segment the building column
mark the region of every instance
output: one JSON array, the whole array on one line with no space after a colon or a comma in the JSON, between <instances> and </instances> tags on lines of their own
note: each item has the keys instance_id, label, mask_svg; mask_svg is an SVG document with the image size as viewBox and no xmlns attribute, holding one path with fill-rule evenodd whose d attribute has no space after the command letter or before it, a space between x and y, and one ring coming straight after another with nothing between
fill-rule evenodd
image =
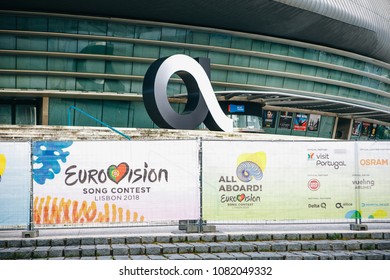
<instances>
[{"instance_id":1,"label":"building column","mask_svg":"<svg viewBox=\"0 0 390 280\"><path fill-rule=\"evenodd\" d=\"M49 97L43 97L42 100L42 125L48 125L49 123Z\"/></svg>"}]
</instances>

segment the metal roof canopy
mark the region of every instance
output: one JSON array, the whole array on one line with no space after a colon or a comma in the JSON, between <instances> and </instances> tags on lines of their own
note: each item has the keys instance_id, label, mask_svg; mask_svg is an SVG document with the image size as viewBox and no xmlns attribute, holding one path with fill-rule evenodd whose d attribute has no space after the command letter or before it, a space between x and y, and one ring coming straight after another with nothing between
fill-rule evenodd
<instances>
[{"instance_id":1,"label":"metal roof canopy","mask_svg":"<svg viewBox=\"0 0 390 280\"><path fill-rule=\"evenodd\" d=\"M323 97L315 96L305 96L292 93L269 91L219 91L215 93L220 101L248 101L262 103L264 108L268 109L284 111L315 113L324 115L329 115L337 117L348 118L360 121L360 120L390 126L390 107L382 105L353 99L336 96Z\"/></svg>"}]
</instances>

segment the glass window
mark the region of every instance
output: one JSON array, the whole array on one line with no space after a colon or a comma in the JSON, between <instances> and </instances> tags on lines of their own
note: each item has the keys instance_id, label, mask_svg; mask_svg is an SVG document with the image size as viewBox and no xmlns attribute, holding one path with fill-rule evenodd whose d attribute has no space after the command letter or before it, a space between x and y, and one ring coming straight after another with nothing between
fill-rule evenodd
<instances>
[{"instance_id":1,"label":"glass window","mask_svg":"<svg viewBox=\"0 0 390 280\"><path fill-rule=\"evenodd\" d=\"M161 40L161 27L140 26L136 26L135 31L135 38L142 39L157 40Z\"/></svg>"},{"instance_id":2,"label":"glass window","mask_svg":"<svg viewBox=\"0 0 390 280\"><path fill-rule=\"evenodd\" d=\"M173 28L166 27L162 27L162 33L161 40L164 41L182 42L186 42L186 37L187 33L186 30Z\"/></svg>"},{"instance_id":3,"label":"glass window","mask_svg":"<svg viewBox=\"0 0 390 280\"><path fill-rule=\"evenodd\" d=\"M214 46L218 46L228 48L232 47L231 46L231 40L232 40L231 36L220 34L211 34L210 41L210 45Z\"/></svg>"},{"instance_id":4,"label":"glass window","mask_svg":"<svg viewBox=\"0 0 390 280\"><path fill-rule=\"evenodd\" d=\"M16 76L14 75L1 75L0 84L0 88L15 88L16 86Z\"/></svg>"},{"instance_id":5,"label":"glass window","mask_svg":"<svg viewBox=\"0 0 390 280\"><path fill-rule=\"evenodd\" d=\"M0 124L12 124L12 108L10 104L0 104Z\"/></svg>"},{"instance_id":6,"label":"glass window","mask_svg":"<svg viewBox=\"0 0 390 280\"><path fill-rule=\"evenodd\" d=\"M49 57L48 60L48 70L51 71L65 71L72 72L76 71L76 61L72 59L62 58L53 58Z\"/></svg>"},{"instance_id":7,"label":"glass window","mask_svg":"<svg viewBox=\"0 0 390 280\"><path fill-rule=\"evenodd\" d=\"M287 63L283 61L271 59L269 62L268 68L269 70L280 71L285 72L286 70L286 65Z\"/></svg>"},{"instance_id":8,"label":"glass window","mask_svg":"<svg viewBox=\"0 0 390 280\"><path fill-rule=\"evenodd\" d=\"M15 16L1 15L0 16L0 29L16 30L17 28L17 21Z\"/></svg>"},{"instance_id":9,"label":"glass window","mask_svg":"<svg viewBox=\"0 0 390 280\"><path fill-rule=\"evenodd\" d=\"M46 81L47 77L43 76L28 76L18 75L20 76L16 76L16 86L17 88L28 89L34 88L37 89L45 89L46 87Z\"/></svg>"},{"instance_id":10,"label":"glass window","mask_svg":"<svg viewBox=\"0 0 390 280\"><path fill-rule=\"evenodd\" d=\"M67 18L66 19L60 18L49 18L48 27L48 32L70 33L74 34L78 33L78 20L75 20Z\"/></svg>"},{"instance_id":11,"label":"glass window","mask_svg":"<svg viewBox=\"0 0 390 280\"><path fill-rule=\"evenodd\" d=\"M75 90L76 85L76 80L75 78L65 77L47 77L47 89L64 90Z\"/></svg>"},{"instance_id":12,"label":"glass window","mask_svg":"<svg viewBox=\"0 0 390 280\"><path fill-rule=\"evenodd\" d=\"M319 51L310 49L305 49L303 58L311 60L318 61L319 59Z\"/></svg>"},{"instance_id":13,"label":"glass window","mask_svg":"<svg viewBox=\"0 0 390 280\"><path fill-rule=\"evenodd\" d=\"M210 44L210 34L206 33L190 31L188 31L187 38L187 42L193 44L206 45L206 46Z\"/></svg>"},{"instance_id":14,"label":"glass window","mask_svg":"<svg viewBox=\"0 0 390 280\"><path fill-rule=\"evenodd\" d=\"M295 73L300 74L302 70L302 65L300 64L295 63L287 62L286 68L286 72L293 73Z\"/></svg>"},{"instance_id":15,"label":"glass window","mask_svg":"<svg viewBox=\"0 0 390 280\"><path fill-rule=\"evenodd\" d=\"M131 25L118 23L112 22L108 22L108 26L107 35L110 36L117 37L134 38L134 33L135 27Z\"/></svg>"},{"instance_id":16,"label":"glass window","mask_svg":"<svg viewBox=\"0 0 390 280\"><path fill-rule=\"evenodd\" d=\"M77 41L76 39L58 38L49 38L48 41L48 50L52 52L57 52L76 53L77 51Z\"/></svg>"},{"instance_id":17,"label":"glass window","mask_svg":"<svg viewBox=\"0 0 390 280\"><path fill-rule=\"evenodd\" d=\"M17 49L22 50L26 50L43 51L47 51L47 44L48 46L47 39L45 38L38 38L22 37L18 37L17 40Z\"/></svg>"},{"instance_id":18,"label":"glass window","mask_svg":"<svg viewBox=\"0 0 390 280\"><path fill-rule=\"evenodd\" d=\"M3 69L15 69L16 63L16 56L12 56L6 55L0 57L0 68Z\"/></svg>"},{"instance_id":19,"label":"glass window","mask_svg":"<svg viewBox=\"0 0 390 280\"><path fill-rule=\"evenodd\" d=\"M78 28L79 30L79 34L101 35L106 35L107 33L107 23L104 21L97 21L85 20L81 20L80 19Z\"/></svg>"},{"instance_id":20,"label":"glass window","mask_svg":"<svg viewBox=\"0 0 390 280\"><path fill-rule=\"evenodd\" d=\"M261 118L260 118L256 116L254 116L248 115L247 118L247 128L254 129L261 129Z\"/></svg>"},{"instance_id":21,"label":"glass window","mask_svg":"<svg viewBox=\"0 0 390 280\"><path fill-rule=\"evenodd\" d=\"M134 45L129 43L115 42L113 43L112 44L112 53L110 53L110 54L118 56L123 56L132 57L133 55L133 53Z\"/></svg>"},{"instance_id":22,"label":"glass window","mask_svg":"<svg viewBox=\"0 0 390 280\"><path fill-rule=\"evenodd\" d=\"M246 126L246 120L245 116L239 115L229 115L227 116L233 120L233 127L238 128L245 128Z\"/></svg>"},{"instance_id":23,"label":"glass window","mask_svg":"<svg viewBox=\"0 0 390 280\"><path fill-rule=\"evenodd\" d=\"M27 17L21 16L17 18L17 25L19 30L23 30L40 31L47 31L48 27L48 23L47 18L43 17Z\"/></svg>"},{"instance_id":24,"label":"glass window","mask_svg":"<svg viewBox=\"0 0 390 280\"><path fill-rule=\"evenodd\" d=\"M250 57L248 56L232 54L231 53L229 61L229 65L231 65L247 67L249 66Z\"/></svg>"},{"instance_id":25,"label":"glass window","mask_svg":"<svg viewBox=\"0 0 390 280\"><path fill-rule=\"evenodd\" d=\"M47 58L45 57L36 57L22 56L18 56L17 59L17 69L20 70L46 70L47 68Z\"/></svg>"},{"instance_id":26,"label":"glass window","mask_svg":"<svg viewBox=\"0 0 390 280\"><path fill-rule=\"evenodd\" d=\"M14 36L8 35L0 35L0 49L8 49L12 50L16 49L16 38Z\"/></svg>"},{"instance_id":27,"label":"glass window","mask_svg":"<svg viewBox=\"0 0 390 280\"><path fill-rule=\"evenodd\" d=\"M271 46L271 53L281 55L288 55L289 51L289 46L281 44L273 43Z\"/></svg>"},{"instance_id":28,"label":"glass window","mask_svg":"<svg viewBox=\"0 0 390 280\"><path fill-rule=\"evenodd\" d=\"M240 38L237 37L232 39L231 47L236 49L251 50L252 48L252 39Z\"/></svg>"},{"instance_id":29,"label":"glass window","mask_svg":"<svg viewBox=\"0 0 390 280\"><path fill-rule=\"evenodd\" d=\"M253 41L252 48L253 51L255 51L269 53L271 52L271 43L269 42L257 41Z\"/></svg>"},{"instance_id":30,"label":"glass window","mask_svg":"<svg viewBox=\"0 0 390 280\"><path fill-rule=\"evenodd\" d=\"M37 114L36 108L34 105L30 105L16 104L15 109L15 124L20 125L36 125L36 112Z\"/></svg>"},{"instance_id":31,"label":"glass window","mask_svg":"<svg viewBox=\"0 0 390 280\"><path fill-rule=\"evenodd\" d=\"M304 49L297 47L293 46L289 46L288 49L288 55L291 56L296 57L303 58L305 53Z\"/></svg>"},{"instance_id":32,"label":"glass window","mask_svg":"<svg viewBox=\"0 0 390 280\"><path fill-rule=\"evenodd\" d=\"M262 128L261 121L262 121L260 117L256 116L248 115L238 115L232 114L234 115L229 115L227 116L233 120L233 127L238 128L258 129L260 129Z\"/></svg>"}]
</instances>

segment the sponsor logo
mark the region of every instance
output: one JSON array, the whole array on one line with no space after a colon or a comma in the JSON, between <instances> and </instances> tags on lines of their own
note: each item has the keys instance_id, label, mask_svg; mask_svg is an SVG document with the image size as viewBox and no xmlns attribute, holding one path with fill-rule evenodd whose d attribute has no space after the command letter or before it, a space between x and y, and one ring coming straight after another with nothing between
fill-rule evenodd
<instances>
[{"instance_id":1,"label":"sponsor logo","mask_svg":"<svg viewBox=\"0 0 390 280\"><path fill-rule=\"evenodd\" d=\"M320 209L319 208L325 209L327 208L327 204L324 202L320 203L316 203L308 204L308 208Z\"/></svg>"},{"instance_id":2,"label":"sponsor logo","mask_svg":"<svg viewBox=\"0 0 390 280\"><path fill-rule=\"evenodd\" d=\"M388 166L389 164L389 160L387 159L382 159L378 158L376 159L360 159L359 164L365 166Z\"/></svg>"},{"instance_id":3,"label":"sponsor logo","mask_svg":"<svg viewBox=\"0 0 390 280\"><path fill-rule=\"evenodd\" d=\"M310 181L309 179L308 185L307 185L310 190L312 191L316 191L320 188L320 184L319 180L315 179L311 179Z\"/></svg>"},{"instance_id":4,"label":"sponsor logo","mask_svg":"<svg viewBox=\"0 0 390 280\"><path fill-rule=\"evenodd\" d=\"M319 154L312 153L308 153L307 156L308 160L311 161L315 162L315 165L321 167L332 167L337 170L342 167L346 167L348 165L342 160L332 160L331 156L327 153L317 153Z\"/></svg>"}]
</instances>

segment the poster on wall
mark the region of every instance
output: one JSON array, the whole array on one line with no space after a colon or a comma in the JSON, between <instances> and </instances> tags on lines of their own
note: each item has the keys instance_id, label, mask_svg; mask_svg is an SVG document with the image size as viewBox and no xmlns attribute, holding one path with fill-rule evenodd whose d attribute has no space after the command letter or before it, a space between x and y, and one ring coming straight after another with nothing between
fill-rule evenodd
<instances>
[{"instance_id":1,"label":"poster on wall","mask_svg":"<svg viewBox=\"0 0 390 280\"><path fill-rule=\"evenodd\" d=\"M194 140L188 141L140 141L74 142L70 141L54 142L33 142L33 160L34 222L36 226L55 225L117 223L143 223L165 221L173 221L183 219L199 219L199 179L198 142Z\"/></svg>"},{"instance_id":2,"label":"poster on wall","mask_svg":"<svg viewBox=\"0 0 390 280\"><path fill-rule=\"evenodd\" d=\"M30 152L31 148L30 143L4 142L0 142L0 228L27 228L29 222L30 210L31 169Z\"/></svg>"},{"instance_id":3,"label":"poster on wall","mask_svg":"<svg viewBox=\"0 0 390 280\"><path fill-rule=\"evenodd\" d=\"M319 115L314 114L310 114L308 125L308 130L311 131L318 131L319 129L320 122L321 116Z\"/></svg>"},{"instance_id":4,"label":"poster on wall","mask_svg":"<svg viewBox=\"0 0 390 280\"><path fill-rule=\"evenodd\" d=\"M269 110L263 110L263 127L268 128L275 128L275 125L277 112Z\"/></svg>"},{"instance_id":5,"label":"poster on wall","mask_svg":"<svg viewBox=\"0 0 390 280\"><path fill-rule=\"evenodd\" d=\"M362 122L362 126L361 135L364 136L369 136L371 127L371 123L366 122Z\"/></svg>"},{"instance_id":6,"label":"poster on wall","mask_svg":"<svg viewBox=\"0 0 390 280\"><path fill-rule=\"evenodd\" d=\"M294 120L294 130L297 131L306 131L307 127L307 122L308 116L305 114L300 113L296 113Z\"/></svg>"},{"instance_id":7,"label":"poster on wall","mask_svg":"<svg viewBox=\"0 0 390 280\"><path fill-rule=\"evenodd\" d=\"M379 125L375 124L372 124L371 128L370 129L369 137L370 139L374 139L376 138L377 126Z\"/></svg>"},{"instance_id":8,"label":"poster on wall","mask_svg":"<svg viewBox=\"0 0 390 280\"><path fill-rule=\"evenodd\" d=\"M359 136L361 132L362 128L362 122L356 121L353 122L352 135L357 136Z\"/></svg>"},{"instance_id":9,"label":"poster on wall","mask_svg":"<svg viewBox=\"0 0 390 280\"><path fill-rule=\"evenodd\" d=\"M293 114L292 112L282 112L280 113L279 122L279 128L287 129L291 129L291 126Z\"/></svg>"},{"instance_id":10,"label":"poster on wall","mask_svg":"<svg viewBox=\"0 0 390 280\"><path fill-rule=\"evenodd\" d=\"M352 176L355 172L354 142L270 142L242 141L238 142L204 141L202 145L203 168L202 175L203 187L202 191L204 219L212 221L248 221L281 220L342 219L354 219L357 208L355 201L355 189L352 183ZM224 161L219 160L223 155Z\"/></svg>"}]
</instances>

